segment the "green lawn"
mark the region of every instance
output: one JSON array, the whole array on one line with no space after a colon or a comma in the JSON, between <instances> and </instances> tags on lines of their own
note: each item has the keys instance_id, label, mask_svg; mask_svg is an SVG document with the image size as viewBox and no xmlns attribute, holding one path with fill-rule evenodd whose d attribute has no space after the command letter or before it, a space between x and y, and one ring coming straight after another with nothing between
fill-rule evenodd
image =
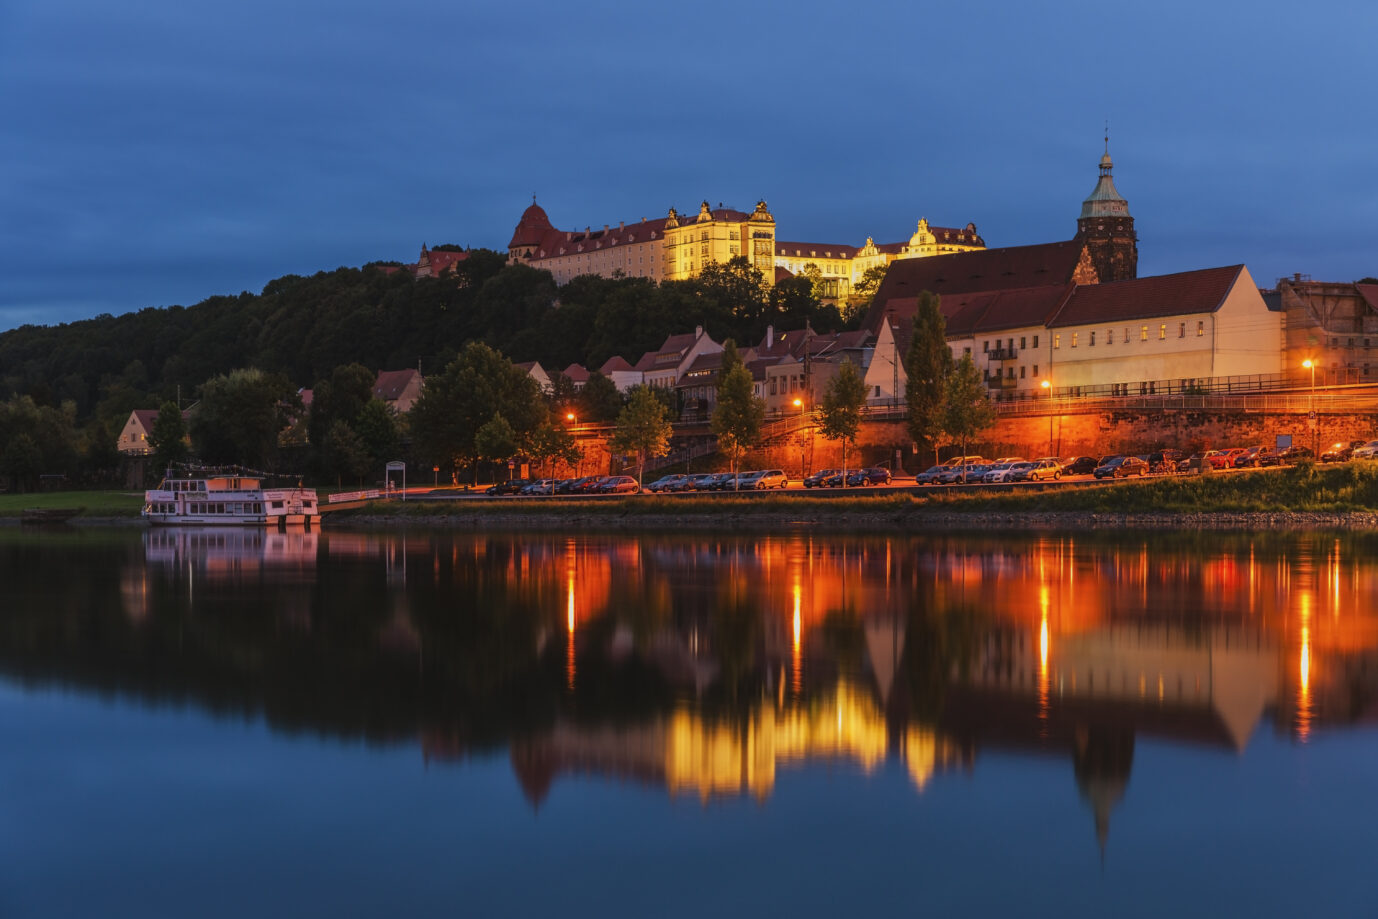
<instances>
[{"instance_id":1,"label":"green lawn","mask_svg":"<svg viewBox=\"0 0 1378 919\"><path fill-rule=\"evenodd\" d=\"M25 508L81 508L83 516L138 516L143 504L143 493L130 491L61 491L23 494L0 494L0 517L19 517Z\"/></svg>"}]
</instances>

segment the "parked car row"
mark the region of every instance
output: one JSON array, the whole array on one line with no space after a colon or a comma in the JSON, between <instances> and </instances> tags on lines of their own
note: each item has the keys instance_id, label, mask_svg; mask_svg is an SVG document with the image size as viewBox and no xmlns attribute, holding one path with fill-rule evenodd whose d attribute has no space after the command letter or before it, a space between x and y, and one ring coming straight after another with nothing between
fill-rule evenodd
<instances>
[{"instance_id":1,"label":"parked car row","mask_svg":"<svg viewBox=\"0 0 1378 919\"><path fill-rule=\"evenodd\" d=\"M555 479L516 479L496 484L488 488L485 493L489 495L546 496L560 495L639 493L640 489L635 478L624 475L616 476L600 475L561 480Z\"/></svg>"},{"instance_id":2,"label":"parked car row","mask_svg":"<svg viewBox=\"0 0 1378 919\"><path fill-rule=\"evenodd\" d=\"M673 474L664 476L646 486L647 492L731 491L738 490L758 490L787 487L789 479L781 469L752 470L752 471L693 474Z\"/></svg>"},{"instance_id":3,"label":"parked car row","mask_svg":"<svg viewBox=\"0 0 1378 919\"><path fill-rule=\"evenodd\" d=\"M858 487L889 484L893 478L890 471L880 467L871 467L857 470L824 469L805 478L802 483L806 488L819 487L843 487L845 481L846 487Z\"/></svg>"}]
</instances>

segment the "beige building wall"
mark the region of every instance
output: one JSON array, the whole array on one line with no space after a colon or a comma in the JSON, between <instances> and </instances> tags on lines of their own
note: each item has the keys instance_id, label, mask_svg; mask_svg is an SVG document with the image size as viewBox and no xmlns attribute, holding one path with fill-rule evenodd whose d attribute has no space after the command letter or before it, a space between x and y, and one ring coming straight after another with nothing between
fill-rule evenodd
<instances>
[{"instance_id":1,"label":"beige building wall","mask_svg":"<svg viewBox=\"0 0 1378 919\"><path fill-rule=\"evenodd\" d=\"M762 273L767 284L774 284L775 222L763 201L759 201L754 211L744 220L720 217L725 213L740 216L740 212L718 209L717 215L705 200L696 218L682 217L672 207L664 225L663 261L661 277L666 280L689 279L709 265L723 263L742 255Z\"/></svg>"}]
</instances>

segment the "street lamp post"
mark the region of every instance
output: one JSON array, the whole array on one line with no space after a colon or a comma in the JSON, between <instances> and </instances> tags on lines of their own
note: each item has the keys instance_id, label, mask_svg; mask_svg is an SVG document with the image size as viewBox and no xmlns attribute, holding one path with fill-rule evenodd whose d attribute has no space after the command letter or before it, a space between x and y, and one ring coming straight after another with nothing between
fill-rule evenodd
<instances>
[{"instance_id":1,"label":"street lamp post","mask_svg":"<svg viewBox=\"0 0 1378 919\"><path fill-rule=\"evenodd\" d=\"M1315 383L1315 362L1308 358L1301 363L1303 367L1310 370L1311 380L1308 401L1308 420L1313 433L1313 454L1318 454L1318 419L1316 415L1314 405Z\"/></svg>"},{"instance_id":2,"label":"street lamp post","mask_svg":"<svg viewBox=\"0 0 1378 919\"><path fill-rule=\"evenodd\" d=\"M794 398L793 405L799 408L801 421L800 430L801 470L801 480L807 475L806 468L804 430L805 426L804 419L804 404L802 398Z\"/></svg>"},{"instance_id":3,"label":"street lamp post","mask_svg":"<svg viewBox=\"0 0 1378 919\"><path fill-rule=\"evenodd\" d=\"M574 412L570 411L566 413L566 418L570 423L571 429L577 426L577 418ZM576 478L581 474L582 466L582 452L580 451L578 455L580 457L576 461ZM571 433L573 436L573 429Z\"/></svg>"},{"instance_id":4,"label":"street lamp post","mask_svg":"<svg viewBox=\"0 0 1378 919\"><path fill-rule=\"evenodd\" d=\"M1040 384L1049 400L1048 409L1049 441L1049 456L1052 456L1054 452L1054 443L1053 416L1051 404L1051 384L1048 379L1044 379Z\"/></svg>"}]
</instances>

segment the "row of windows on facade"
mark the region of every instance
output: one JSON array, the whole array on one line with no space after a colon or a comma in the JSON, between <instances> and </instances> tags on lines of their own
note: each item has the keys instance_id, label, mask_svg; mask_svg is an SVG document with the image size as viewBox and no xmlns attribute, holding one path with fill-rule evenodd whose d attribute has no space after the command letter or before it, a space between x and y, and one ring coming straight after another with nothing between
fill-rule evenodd
<instances>
[{"instance_id":1,"label":"row of windows on facade","mask_svg":"<svg viewBox=\"0 0 1378 919\"><path fill-rule=\"evenodd\" d=\"M188 502L186 513L196 515L229 514L235 515L254 514L263 514L263 504L251 502L238 503L200 502ZM149 505L150 513L161 514L173 514L177 512L176 504L169 502L154 502ZM282 508L282 502L274 502L275 507Z\"/></svg>"},{"instance_id":2,"label":"row of windows on facade","mask_svg":"<svg viewBox=\"0 0 1378 919\"><path fill-rule=\"evenodd\" d=\"M1150 326L1145 324L1140 327L1140 341L1149 341ZM1115 329L1106 329L1105 345L1115 344ZM1158 340L1166 340L1168 325L1164 323L1159 325ZM1073 332L1070 336L1070 347L1078 347L1081 333ZM1177 336L1184 339L1187 335L1187 322L1180 322ZM1197 337L1203 337L1205 333L1204 321L1197 321L1196 333ZM1056 333L1053 337L1053 348L1061 349L1061 333ZM1096 332L1092 331L1088 333L1088 346L1096 346ZM1128 343L1131 339L1131 330L1125 327L1122 341ZM990 341L986 339L983 343L983 352L988 353L992 350ZM1032 348L1039 348L1039 335L1032 336ZM1006 349L1014 351L1013 338L1007 340ZM1019 347L1023 350L1026 346L1027 337L1021 337ZM1001 342L997 339L994 343L996 351L1001 350Z\"/></svg>"},{"instance_id":3,"label":"row of windows on facade","mask_svg":"<svg viewBox=\"0 0 1378 919\"><path fill-rule=\"evenodd\" d=\"M1355 346L1355 337L1347 337L1345 347L1352 348ZM1368 350L1371 346L1371 338L1364 338L1362 341L1362 347ZM1330 347L1335 348L1339 347L1339 338L1332 337L1330 340Z\"/></svg>"},{"instance_id":4,"label":"row of windows on facade","mask_svg":"<svg viewBox=\"0 0 1378 919\"><path fill-rule=\"evenodd\" d=\"M988 380L1001 378L1002 374L1000 370L998 369L992 371L989 370L985 371L985 379ZM1015 379L1015 367L1009 367L1005 375L1007 379ZM1032 378L1037 379L1039 375L1038 365L1032 365L1031 372ZM1018 379L1026 379L1026 367L1020 365Z\"/></svg>"},{"instance_id":5,"label":"row of windows on facade","mask_svg":"<svg viewBox=\"0 0 1378 919\"><path fill-rule=\"evenodd\" d=\"M769 395L774 395L781 393L800 391L804 389L804 379L802 375L791 375L787 377L783 376L771 377L768 386ZM777 380L780 385L777 390Z\"/></svg>"}]
</instances>

